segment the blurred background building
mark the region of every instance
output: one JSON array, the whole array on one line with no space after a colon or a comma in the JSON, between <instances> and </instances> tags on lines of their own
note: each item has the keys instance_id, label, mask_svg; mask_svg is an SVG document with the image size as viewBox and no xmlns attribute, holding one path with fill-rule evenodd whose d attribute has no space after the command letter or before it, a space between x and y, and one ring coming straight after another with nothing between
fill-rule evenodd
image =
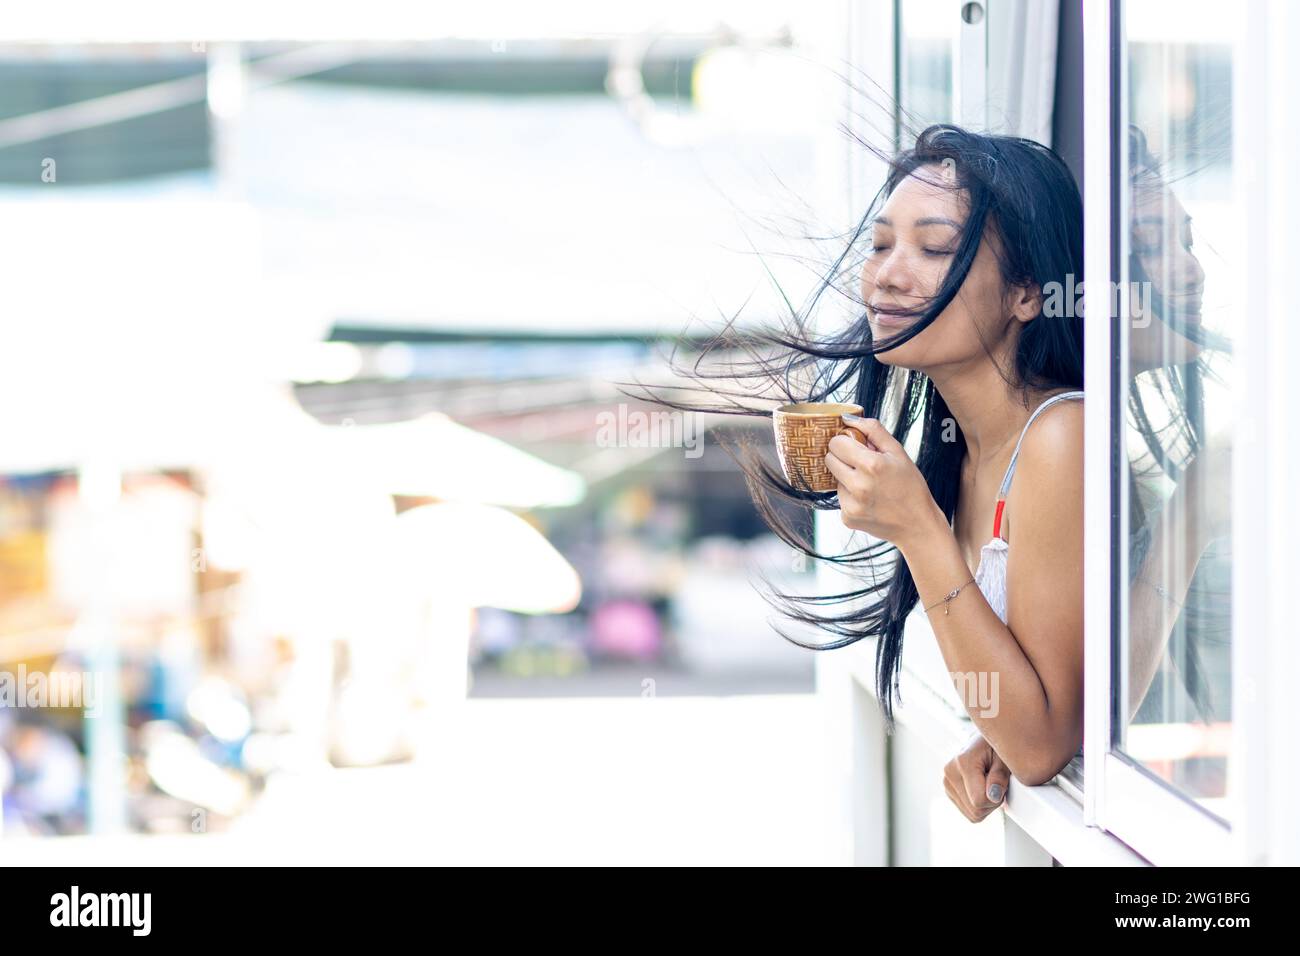
<instances>
[{"instance_id":1,"label":"blurred background building","mask_svg":"<svg viewBox=\"0 0 1300 956\"><path fill-rule=\"evenodd\" d=\"M5 211L5 417L0 464L0 667L17 674L82 674L102 706L4 708L0 726L7 762L4 835L213 832L245 817L277 779L305 779L325 768L411 765L439 734L473 740L456 703L489 698L788 698L800 727L812 718L813 658L776 635L754 587L758 574L798 591L814 577L758 520L734 462L705 431L715 425L770 446L770 432L748 420L669 415L624 396L616 382L664 380L665 359L744 306L741 321L759 321L817 279L797 230L814 224L830 122L807 102L834 79L819 58L823 33L784 10L723 4L664 17L642 8L605 28L582 13L534 27L484 18L415 25L424 41L140 40L129 42L9 42L0 47L0 201ZM462 772L511 757L486 738Z\"/></svg>"}]
</instances>

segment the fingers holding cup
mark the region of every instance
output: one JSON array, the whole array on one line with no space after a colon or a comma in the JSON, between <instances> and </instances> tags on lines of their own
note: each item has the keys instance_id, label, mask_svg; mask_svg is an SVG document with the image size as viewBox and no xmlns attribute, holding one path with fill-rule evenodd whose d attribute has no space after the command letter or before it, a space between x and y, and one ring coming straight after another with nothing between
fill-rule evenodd
<instances>
[{"instance_id":1,"label":"fingers holding cup","mask_svg":"<svg viewBox=\"0 0 1300 956\"><path fill-rule=\"evenodd\" d=\"M846 488L851 490L857 487L861 477L857 466L863 463L855 458L858 453L838 434L829 443L825 461L826 468L837 481L839 493L843 494Z\"/></svg>"}]
</instances>

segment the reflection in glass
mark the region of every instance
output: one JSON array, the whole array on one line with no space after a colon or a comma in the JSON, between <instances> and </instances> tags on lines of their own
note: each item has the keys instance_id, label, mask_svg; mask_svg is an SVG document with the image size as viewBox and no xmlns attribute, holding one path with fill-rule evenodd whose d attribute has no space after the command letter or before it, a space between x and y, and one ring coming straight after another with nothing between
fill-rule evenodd
<instances>
[{"instance_id":1,"label":"reflection in glass","mask_svg":"<svg viewBox=\"0 0 1300 956\"><path fill-rule=\"evenodd\" d=\"M1229 290L1233 236L1231 177L1230 48L1209 42L1161 43L1146 12L1130 34L1127 56L1130 126L1127 136L1128 227L1122 237L1127 267L1128 390L1124 437L1129 457L1127 529L1128 617L1123 633L1124 701L1116 746L1147 770L1218 815L1225 816L1231 720L1230 642L1231 632L1230 439L1231 417L1230 340L1236 331Z\"/></svg>"}]
</instances>

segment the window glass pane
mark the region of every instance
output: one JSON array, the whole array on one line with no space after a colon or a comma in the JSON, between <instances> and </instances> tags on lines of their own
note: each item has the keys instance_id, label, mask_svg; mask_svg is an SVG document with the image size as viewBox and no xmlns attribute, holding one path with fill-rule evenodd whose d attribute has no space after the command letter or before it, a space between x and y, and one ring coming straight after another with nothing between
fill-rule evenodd
<instances>
[{"instance_id":1,"label":"window glass pane","mask_svg":"<svg viewBox=\"0 0 1300 956\"><path fill-rule=\"evenodd\" d=\"M956 25L956 10L951 0L904 0L900 5L900 101L905 126L914 125L919 129L931 123L952 121L952 72L953 48Z\"/></svg>"},{"instance_id":2,"label":"window glass pane","mask_svg":"<svg viewBox=\"0 0 1300 956\"><path fill-rule=\"evenodd\" d=\"M1231 135L1232 57L1224 21L1233 12L1222 5L1163 0L1125 5L1128 129L1120 131L1128 218L1120 237L1126 276L1128 362L1123 436L1128 452L1128 473L1120 475L1130 500L1121 521L1127 542L1128 615L1121 630L1119 659L1125 669L1116 746L1154 774L1223 818L1230 751L1231 528L1230 523L1231 340L1238 330L1230 282L1241 237L1234 234Z\"/></svg>"}]
</instances>

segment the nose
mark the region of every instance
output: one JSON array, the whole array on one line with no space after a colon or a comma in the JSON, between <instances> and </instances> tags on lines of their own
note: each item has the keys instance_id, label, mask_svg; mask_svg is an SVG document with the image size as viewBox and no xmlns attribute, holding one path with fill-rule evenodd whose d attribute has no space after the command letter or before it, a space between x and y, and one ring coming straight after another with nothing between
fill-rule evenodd
<instances>
[{"instance_id":1,"label":"nose","mask_svg":"<svg viewBox=\"0 0 1300 956\"><path fill-rule=\"evenodd\" d=\"M1206 277L1205 272L1198 259L1194 254L1189 252L1184 256L1185 262L1185 269L1183 270L1184 286L1190 292L1200 292L1204 285Z\"/></svg>"},{"instance_id":2,"label":"nose","mask_svg":"<svg viewBox=\"0 0 1300 956\"><path fill-rule=\"evenodd\" d=\"M911 268L900 255L897 243L884 258L870 263L868 268L874 268L872 281L877 290L904 295L911 293L915 278Z\"/></svg>"},{"instance_id":3,"label":"nose","mask_svg":"<svg viewBox=\"0 0 1300 956\"><path fill-rule=\"evenodd\" d=\"M1204 286L1206 275L1204 270L1196 256L1189 251L1182 251L1174 255L1171 261L1166 262L1163 279L1167 284L1170 294L1188 296L1198 294Z\"/></svg>"}]
</instances>

